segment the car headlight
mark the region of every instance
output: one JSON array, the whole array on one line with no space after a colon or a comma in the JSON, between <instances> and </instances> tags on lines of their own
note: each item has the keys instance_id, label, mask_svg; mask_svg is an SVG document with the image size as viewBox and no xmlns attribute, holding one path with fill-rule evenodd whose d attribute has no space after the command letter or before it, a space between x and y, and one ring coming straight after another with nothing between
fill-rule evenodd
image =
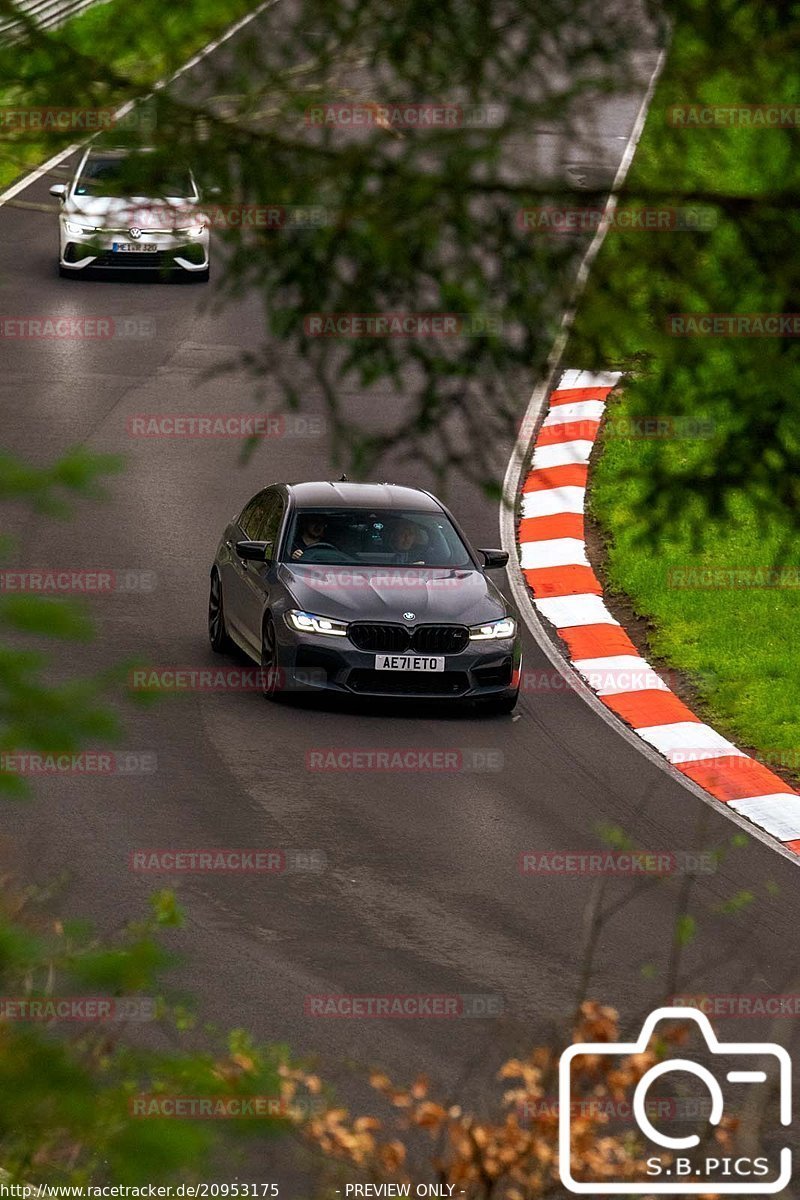
<instances>
[{"instance_id":1,"label":"car headlight","mask_svg":"<svg viewBox=\"0 0 800 1200\"><path fill-rule=\"evenodd\" d=\"M84 226L68 220L64 220L65 228L68 233L75 235L81 235L92 234L96 231L96 227L90 226Z\"/></svg>"},{"instance_id":2,"label":"car headlight","mask_svg":"<svg viewBox=\"0 0 800 1200\"><path fill-rule=\"evenodd\" d=\"M470 640L491 640L512 638L516 631L516 622L511 616L483 624L470 627Z\"/></svg>"},{"instance_id":3,"label":"car headlight","mask_svg":"<svg viewBox=\"0 0 800 1200\"><path fill-rule=\"evenodd\" d=\"M295 630L338 637L347 635L347 623L339 620L299 610L289 610L285 615L288 624Z\"/></svg>"}]
</instances>

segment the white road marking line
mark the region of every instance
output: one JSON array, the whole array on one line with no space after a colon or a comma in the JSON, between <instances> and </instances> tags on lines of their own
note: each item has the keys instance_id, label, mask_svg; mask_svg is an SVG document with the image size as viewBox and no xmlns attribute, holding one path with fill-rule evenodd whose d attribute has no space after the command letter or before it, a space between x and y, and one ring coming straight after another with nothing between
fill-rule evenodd
<instances>
[{"instance_id":1,"label":"white road marking line","mask_svg":"<svg viewBox=\"0 0 800 1200\"><path fill-rule=\"evenodd\" d=\"M605 606L601 597L590 593L578 595L538 599L534 601L537 610L558 629L581 625L602 624L619 625Z\"/></svg>"},{"instance_id":2,"label":"white road marking line","mask_svg":"<svg viewBox=\"0 0 800 1200\"><path fill-rule=\"evenodd\" d=\"M800 838L800 796L787 791L787 793L776 793L730 801L727 805L783 842Z\"/></svg>"},{"instance_id":3,"label":"white road marking line","mask_svg":"<svg viewBox=\"0 0 800 1200\"><path fill-rule=\"evenodd\" d=\"M636 728L637 735L650 743L673 764L687 763L701 761L711 758L735 756L747 757L742 751L709 726L701 722L684 721L655 726Z\"/></svg>"},{"instance_id":4,"label":"white road marking line","mask_svg":"<svg viewBox=\"0 0 800 1200\"><path fill-rule=\"evenodd\" d=\"M600 696L647 690L670 691L667 685L658 675L652 666L643 657L632 655L611 655L607 657L576 660L573 664L576 670L584 677L595 692Z\"/></svg>"},{"instance_id":5,"label":"white road marking line","mask_svg":"<svg viewBox=\"0 0 800 1200\"><path fill-rule=\"evenodd\" d=\"M551 515L568 512L582 514L584 509L585 488L575 486L565 486L536 491L524 494L522 498L522 517L527 518ZM515 545L512 553L517 554Z\"/></svg>"},{"instance_id":6,"label":"white road marking line","mask_svg":"<svg viewBox=\"0 0 800 1200\"><path fill-rule=\"evenodd\" d=\"M552 408L543 422L543 426L547 427L586 420L593 421L602 421L606 405L604 400L587 400L564 404Z\"/></svg>"},{"instance_id":7,"label":"white road marking line","mask_svg":"<svg viewBox=\"0 0 800 1200\"><path fill-rule=\"evenodd\" d=\"M576 439L571 441L541 446L535 449L531 465L534 470L559 466L587 463L595 443L591 440L581 439Z\"/></svg>"},{"instance_id":8,"label":"white road marking line","mask_svg":"<svg viewBox=\"0 0 800 1200\"><path fill-rule=\"evenodd\" d=\"M732 809L764 829L780 841L792 841L796 838L800 838L800 797L792 792L770 792L769 796L749 796L739 800L729 800L728 808Z\"/></svg>"},{"instance_id":9,"label":"white road marking line","mask_svg":"<svg viewBox=\"0 0 800 1200\"><path fill-rule=\"evenodd\" d=\"M545 567L568 565L589 565L584 541L576 538L559 538L521 543L521 564L524 569L535 569Z\"/></svg>"},{"instance_id":10,"label":"white road marking line","mask_svg":"<svg viewBox=\"0 0 800 1200\"><path fill-rule=\"evenodd\" d=\"M619 378L619 372L593 372L574 370L567 370L563 375L559 385L558 391L572 390L576 389L613 387ZM641 108L635 126L611 189L612 195L624 179L624 175L627 171L626 156L630 150L629 163L633 156L633 152L640 136L646 114L645 104L649 105L652 89L648 89L643 106L644 112ZM655 72L660 72L661 62L660 59ZM620 179L620 174L623 170L625 164L625 170ZM656 77L654 73L651 85ZM641 117L641 127L638 126Z\"/></svg>"}]
</instances>

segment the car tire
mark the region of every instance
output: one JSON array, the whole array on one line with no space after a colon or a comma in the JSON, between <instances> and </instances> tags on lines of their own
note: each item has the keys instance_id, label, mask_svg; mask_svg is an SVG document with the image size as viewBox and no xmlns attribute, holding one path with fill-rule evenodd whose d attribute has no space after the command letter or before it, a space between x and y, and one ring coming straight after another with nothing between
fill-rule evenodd
<instances>
[{"instance_id":1,"label":"car tire","mask_svg":"<svg viewBox=\"0 0 800 1200\"><path fill-rule=\"evenodd\" d=\"M204 270L196 273L194 273L194 279L198 282L208 282L210 278L210 267L206 267Z\"/></svg>"},{"instance_id":2,"label":"car tire","mask_svg":"<svg viewBox=\"0 0 800 1200\"><path fill-rule=\"evenodd\" d=\"M263 673L262 686L262 693L265 699L276 702L280 697L279 669L277 665L277 645L274 622L271 615L268 611L263 619L262 630L261 669Z\"/></svg>"},{"instance_id":3,"label":"car tire","mask_svg":"<svg viewBox=\"0 0 800 1200\"><path fill-rule=\"evenodd\" d=\"M58 273L61 278L65 278L74 277L74 273L59 263L58 266Z\"/></svg>"},{"instance_id":4,"label":"car tire","mask_svg":"<svg viewBox=\"0 0 800 1200\"><path fill-rule=\"evenodd\" d=\"M484 714L489 715L507 715L513 712L516 706L518 699L518 691L513 694L494 697L486 700L481 703L481 708Z\"/></svg>"},{"instance_id":5,"label":"car tire","mask_svg":"<svg viewBox=\"0 0 800 1200\"><path fill-rule=\"evenodd\" d=\"M213 652L220 654L229 653L233 648L233 644L228 634L225 622L222 583L218 572L215 568L211 574L209 597L208 622L209 641Z\"/></svg>"}]
</instances>

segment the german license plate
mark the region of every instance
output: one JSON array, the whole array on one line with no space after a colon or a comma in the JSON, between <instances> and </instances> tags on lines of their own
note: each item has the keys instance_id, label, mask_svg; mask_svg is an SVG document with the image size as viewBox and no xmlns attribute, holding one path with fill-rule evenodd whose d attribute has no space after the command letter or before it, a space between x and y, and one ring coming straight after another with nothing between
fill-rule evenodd
<instances>
[{"instance_id":1,"label":"german license plate","mask_svg":"<svg viewBox=\"0 0 800 1200\"><path fill-rule=\"evenodd\" d=\"M112 244L112 251L115 253L153 253L157 252L157 245L152 243L122 243L116 242Z\"/></svg>"},{"instance_id":2,"label":"german license plate","mask_svg":"<svg viewBox=\"0 0 800 1200\"><path fill-rule=\"evenodd\" d=\"M377 654L375 661L375 670L430 672L440 672L445 670L445 658L441 656L424 656Z\"/></svg>"}]
</instances>

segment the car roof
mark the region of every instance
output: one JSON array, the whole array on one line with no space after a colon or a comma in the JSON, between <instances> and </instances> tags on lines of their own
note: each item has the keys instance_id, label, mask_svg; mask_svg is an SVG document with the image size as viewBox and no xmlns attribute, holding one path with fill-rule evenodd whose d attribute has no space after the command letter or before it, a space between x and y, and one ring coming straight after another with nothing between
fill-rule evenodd
<instances>
[{"instance_id":1,"label":"car roof","mask_svg":"<svg viewBox=\"0 0 800 1200\"><path fill-rule=\"evenodd\" d=\"M442 507L430 494L420 489L388 483L357 483L345 481L321 481L286 484L290 497L298 507L319 507L404 509L442 513Z\"/></svg>"}]
</instances>

